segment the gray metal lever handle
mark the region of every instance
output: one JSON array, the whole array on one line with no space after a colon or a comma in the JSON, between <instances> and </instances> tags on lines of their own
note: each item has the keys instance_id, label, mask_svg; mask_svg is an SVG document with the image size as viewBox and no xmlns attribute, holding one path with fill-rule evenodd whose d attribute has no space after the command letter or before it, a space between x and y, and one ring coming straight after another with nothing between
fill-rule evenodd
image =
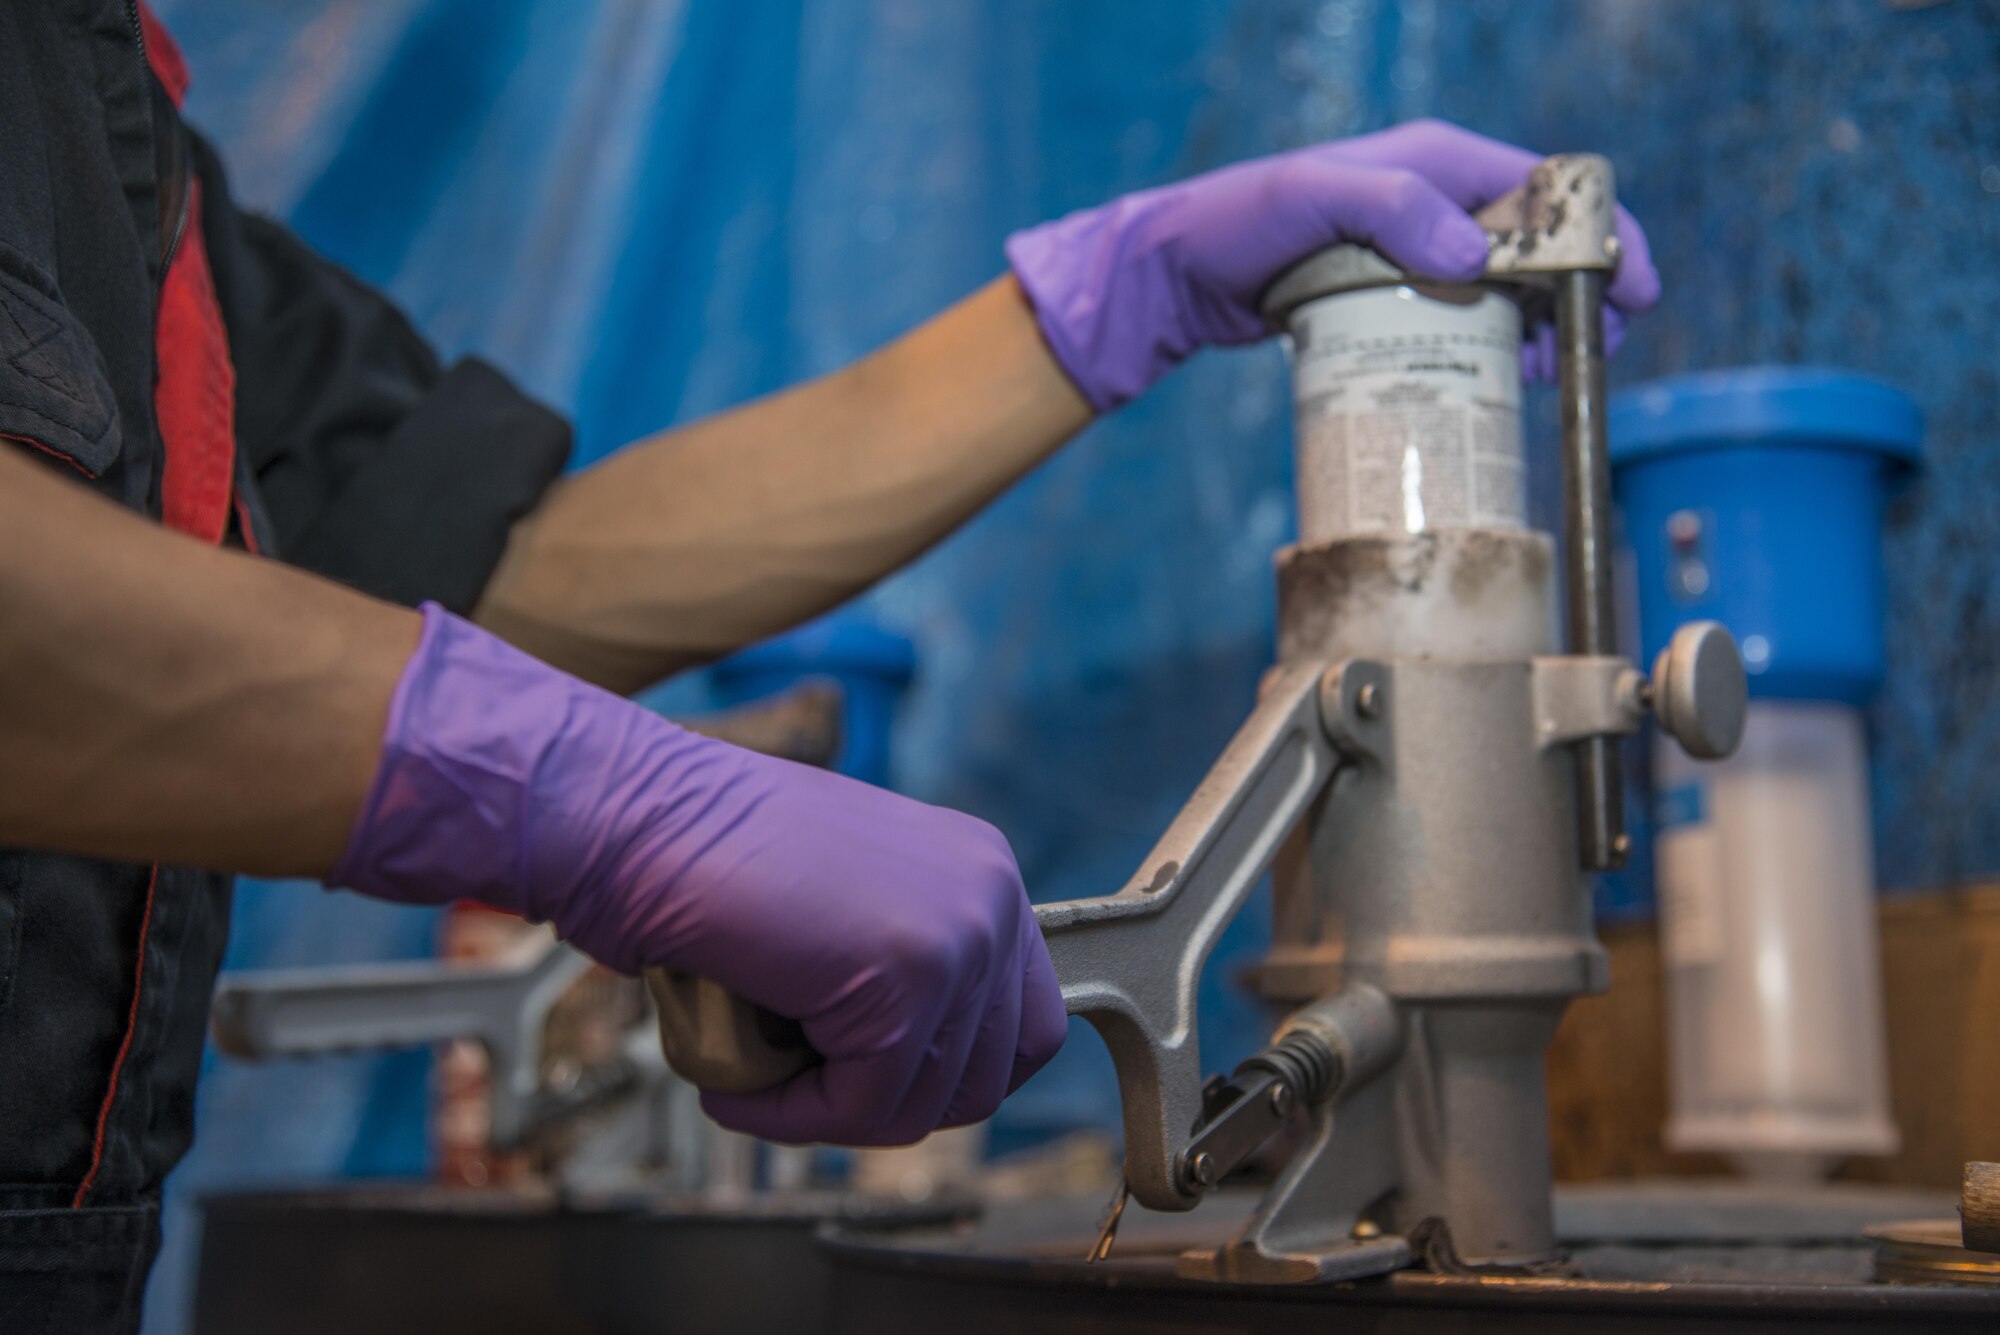
<instances>
[{"instance_id":1,"label":"gray metal lever handle","mask_svg":"<svg viewBox=\"0 0 2000 1335\"><path fill-rule=\"evenodd\" d=\"M753 1093L779 1084L822 1060L809 1044L799 1023L743 1000L716 983L688 972L656 966L645 971L645 981L658 1009L662 1051L669 1067L683 1079L701 1089L721 1093Z\"/></svg>"},{"instance_id":2,"label":"gray metal lever handle","mask_svg":"<svg viewBox=\"0 0 2000 1335\"><path fill-rule=\"evenodd\" d=\"M490 1054L492 1137L505 1148L524 1135L541 1077L541 1031L550 1007L592 966L585 955L553 943L531 961L479 967L422 962L229 974L218 985L211 1025L219 1048L233 1057L254 1060L424 1045L456 1039L477 1040ZM678 1075L701 1088L725 1092L751 1092L780 1082L818 1059L797 1025L733 997L718 985L691 975L653 968L645 979L659 1009L662 1052Z\"/></svg>"},{"instance_id":3,"label":"gray metal lever handle","mask_svg":"<svg viewBox=\"0 0 2000 1335\"><path fill-rule=\"evenodd\" d=\"M1127 886L1113 896L1039 905L1035 912L1048 942L1068 1012L1088 1019L1103 1037L1116 1067L1124 1115L1126 1179L1132 1195L1151 1210L1186 1210L1200 1198L1188 1190L1176 1161L1200 1118L1202 1076L1196 1024L1196 992L1206 958L1296 822L1329 783L1340 762L1322 723L1320 697L1323 664L1274 669L1255 708Z\"/></svg>"},{"instance_id":4,"label":"gray metal lever handle","mask_svg":"<svg viewBox=\"0 0 2000 1335\"><path fill-rule=\"evenodd\" d=\"M545 952L524 963L466 967L428 961L230 973L220 981L213 1004L212 1031L220 1049L231 1056L253 1060L382 1048L411 1047L463 1037L508 1049L538 1026L551 1003L591 966L586 956L552 944Z\"/></svg>"},{"instance_id":5,"label":"gray metal lever handle","mask_svg":"<svg viewBox=\"0 0 2000 1335\"><path fill-rule=\"evenodd\" d=\"M552 943L532 960L485 968L421 962L228 974L219 983L213 1006L212 1029L219 1048L233 1056L251 1060L383 1048L412 1047L461 1038L475 1039L487 1050L490 1059L492 1138L503 1149L517 1144L525 1128L526 1109L540 1083L541 1029L551 1006L592 966L586 956Z\"/></svg>"}]
</instances>

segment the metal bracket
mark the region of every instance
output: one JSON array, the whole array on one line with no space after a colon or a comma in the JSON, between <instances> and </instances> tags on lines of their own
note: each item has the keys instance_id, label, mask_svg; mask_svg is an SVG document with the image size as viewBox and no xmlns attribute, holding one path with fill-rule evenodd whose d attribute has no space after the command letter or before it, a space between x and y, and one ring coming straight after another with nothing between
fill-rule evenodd
<instances>
[{"instance_id":1,"label":"metal bracket","mask_svg":"<svg viewBox=\"0 0 2000 1335\"><path fill-rule=\"evenodd\" d=\"M1182 1278L1227 1283L1278 1284L1323 1283L1367 1277L1407 1266L1413 1257L1405 1238L1372 1232L1362 1224L1364 1212L1397 1186L1395 1082L1376 1078L1348 1096L1313 1108L1310 1133L1242 1229L1220 1246L1188 1250L1179 1256L1176 1269Z\"/></svg>"},{"instance_id":2,"label":"metal bracket","mask_svg":"<svg viewBox=\"0 0 2000 1335\"><path fill-rule=\"evenodd\" d=\"M1189 1210L1200 1197L1187 1191L1176 1159L1200 1120L1202 1075L1196 1023L1196 987L1208 955L1295 823L1326 787L1341 762L1321 725L1321 664L1276 668L1267 679L1260 701L1126 887L1112 896L1036 906L1037 918L1047 940L1069 1013L1086 1017L1103 1036L1117 1072L1124 1115L1126 1179L1133 1195L1150 1210Z\"/></svg>"},{"instance_id":3,"label":"metal bracket","mask_svg":"<svg viewBox=\"0 0 2000 1335\"><path fill-rule=\"evenodd\" d=\"M1531 659L1530 668L1536 736L1544 750L1597 736L1626 735L1637 731L1646 714L1646 679L1623 658L1603 656L1554 656Z\"/></svg>"}]
</instances>

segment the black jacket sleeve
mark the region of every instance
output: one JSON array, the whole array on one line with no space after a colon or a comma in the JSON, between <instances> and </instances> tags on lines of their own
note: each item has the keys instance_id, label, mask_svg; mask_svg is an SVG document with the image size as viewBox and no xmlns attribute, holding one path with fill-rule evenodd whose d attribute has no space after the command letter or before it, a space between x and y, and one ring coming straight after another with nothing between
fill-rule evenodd
<instances>
[{"instance_id":1,"label":"black jacket sleeve","mask_svg":"<svg viewBox=\"0 0 2000 1335\"><path fill-rule=\"evenodd\" d=\"M444 367L428 344L384 297L318 255L281 225L232 206L218 159L204 141L189 135L203 194L203 234L235 365L237 443L281 559L407 606L430 598L459 613L472 608L500 559L512 523L533 508L561 471L571 448L570 428L557 414L522 394L496 368L472 357Z\"/></svg>"}]
</instances>

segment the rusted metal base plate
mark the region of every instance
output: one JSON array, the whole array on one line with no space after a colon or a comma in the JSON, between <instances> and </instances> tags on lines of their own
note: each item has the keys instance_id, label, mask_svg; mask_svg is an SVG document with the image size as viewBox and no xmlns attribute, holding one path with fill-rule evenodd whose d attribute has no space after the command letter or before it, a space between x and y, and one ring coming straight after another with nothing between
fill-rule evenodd
<instances>
[{"instance_id":1,"label":"rusted metal base plate","mask_svg":"<svg viewBox=\"0 0 2000 1335\"><path fill-rule=\"evenodd\" d=\"M836 1229L821 1240L832 1269L834 1330L947 1329L958 1335L1031 1329L1038 1335L1164 1330L1255 1332L1296 1330L1537 1332L1792 1331L1959 1331L2000 1329L2000 1292L1969 1286L1876 1284L1867 1224L1911 1210L1934 1213L1943 1196L1853 1188L1768 1190L1676 1184L1607 1187L1558 1196L1558 1221L1577 1273L1573 1278L1447 1276L1408 1270L1374 1280L1312 1286L1230 1287L1185 1280L1174 1273L1178 1254L1224 1237L1252 1202L1219 1200L1189 1216L1128 1216L1112 1260L1093 1266L1081 1262L1096 1201L1050 1202L995 1208L976 1226L885 1233Z\"/></svg>"}]
</instances>

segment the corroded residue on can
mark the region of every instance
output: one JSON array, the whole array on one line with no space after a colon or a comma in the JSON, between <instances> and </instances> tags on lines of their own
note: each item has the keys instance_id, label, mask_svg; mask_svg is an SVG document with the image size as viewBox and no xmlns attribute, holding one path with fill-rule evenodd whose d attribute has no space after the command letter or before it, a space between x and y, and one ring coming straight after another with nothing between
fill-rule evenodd
<instances>
[{"instance_id":1,"label":"corroded residue on can","mask_svg":"<svg viewBox=\"0 0 2000 1335\"><path fill-rule=\"evenodd\" d=\"M1547 543L1540 541L1523 542L1517 533L1480 530L1467 530L1455 535L1456 549L1448 569L1452 596L1458 601L1467 604L1479 601L1496 578L1518 580L1539 585L1548 577L1552 561L1552 551Z\"/></svg>"},{"instance_id":2,"label":"corroded residue on can","mask_svg":"<svg viewBox=\"0 0 2000 1335\"><path fill-rule=\"evenodd\" d=\"M1511 529L1452 529L1408 535L1367 535L1283 549L1277 556L1280 660L1357 654L1447 656L1462 648L1481 657L1494 626L1517 621L1531 639L1546 606L1553 561L1552 545L1544 535ZM1542 651L1524 640L1523 653Z\"/></svg>"}]
</instances>

